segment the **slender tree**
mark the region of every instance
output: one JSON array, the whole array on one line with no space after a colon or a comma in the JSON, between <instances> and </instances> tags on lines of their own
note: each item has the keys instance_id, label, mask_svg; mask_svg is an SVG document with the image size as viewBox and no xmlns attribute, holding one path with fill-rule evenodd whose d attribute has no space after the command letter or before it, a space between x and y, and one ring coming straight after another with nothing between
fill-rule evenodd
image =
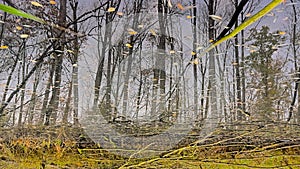
<instances>
[{"instance_id":1,"label":"slender tree","mask_svg":"<svg viewBox=\"0 0 300 169\"><path fill-rule=\"evenodd\" d=\"M57 119L57 112L59 104L60 90L61 81L62 73L62 67L64 55L64 46L65 38L64 40L65 35L64 31L57 31L55 35L57 39L59 37L60 40L56 42L59 44L55 46L56 54L55 52L56 57L55 62L54 84L51 97L46 114L45 125L49 125L51 121L54 125ZM64 27L66 26L67 6L67 0L60 0L59 2L60 6L59 11L58 22L60 26Z\"/></svg>"}]
</instances>

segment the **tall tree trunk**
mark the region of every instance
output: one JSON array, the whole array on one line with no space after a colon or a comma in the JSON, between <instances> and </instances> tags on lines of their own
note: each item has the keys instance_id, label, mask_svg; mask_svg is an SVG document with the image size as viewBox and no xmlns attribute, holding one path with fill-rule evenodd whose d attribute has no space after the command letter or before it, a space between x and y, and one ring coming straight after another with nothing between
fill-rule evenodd
<instances>
[{"instance_id":1,"label":"tall tree trunk","mask_svg":"<svg viewBox=\"0 0 300 169\"><path fill-rule=\"evenodd\" d=\"M24 38L23 42L22 46L23 46L21 54L22 58L21 73L22 81L26 80L25 79L26 71L26 62L25 64L26 60L26 41ZM23 114L24 110L24 106L25 94L26 84L24 84L22 89L21 90L21 94L20 109L18 122L18 126L20 127L22 123Z\"/></svg>"},{"instance_id":2,"label":"tall tree trunk","mask_svg":"<svg viewBox=\"0 0 300 169\"><path fill-rule=\"evenodd\" d=\"M133 35L131 35L131 36L129 39L129 43L131 46L128 50L128 57L126 70L125 74L124 85L123 95L122 112L122 116L126 118L128 105L129 99L129 80L132 69L133 55L134 42ZM134 2L134 16L132 24L132 29L135 30L137 29L140 15L139 13L142 7L143 0L139 0Z\"/></svg>"},{"instance_id":3,"label":"tall tree trunk","mask_svg":"<svg viewBox=\"0 0 300 169\"><path fill-rule=\"evenodd\" d=\"M73 101L73 118L74 124L75 126L79 125L78 112L79 100L78 77L78 64L79 46L79 39L77 35L75 35L74 46L74 52L72 62L73 68L72 77ZM70 5L72 9L73 13L73 19L74 21L78 21L77 20L78 0L74 0L74 2L70 2ZM73 26L74 32L79 32L78 28L78 24L79 23L75 22Z\"/></svg>"},{"instance_id":4,"label":"tall tree trunk","mask_svg":"<svg viewBox=\"0 0 300 169\"><path fill-rule=\"evenodd\" d=\"M49 100L51 87L53 84L53 78L55 66L54 61L54 59L50 58L49 59L49 66L50 64L49 72L49 76L47 81L47 85L46 87L44 96L43 101L42 107L39 120L39 124L43 124L43 123L45 119L46 114Z\"/></svg>"},{"instance_id":5,"label":"tall tree trunk","mask_svg":"<svg viewBox=\"0 0 300 169\"><path fill-rule=\"evenodd\" d=\"M209 89L210 93L209 98L210 104L210 108L211 118L212 118L210 122L211 125L215 125L212 123L216 123L219 116L220 109L219 108L219 103L218 92L219 90L217 86L216 66L215 55L214 56L215 51L213 50L212 49L209 53L209 77L210 87ZM214 40L215 38L215 30L214 26L215 22L214 21L210 16L209 21L209 31L209 38L210 40ZM209 16L210 15L215 15L215 0L209 0L208 9Z\"/></svg>"},{"instance_id":6,"label":"tall tree trunk","mask_svg":"<svg viewBox=\"0 0 300 169\"><path fill-rule=\"evenodd\" d=\"M58 43L58 47L53 47L59 52L56 52L56 57L55 62L56 60L55 67L56 65L55 70L54 76L55 74L54 83L54 87L52 91L52 95L49 104L46 114L46 116L45 125L49 125L51 121L51 123L55 124L57 119L57 113L59 102L60 90L62 71L63 57L64 45L63 47L64 41L64 34L66 34L62 31L57 31L56 35L54 36L58 36L62 38L56 43ZM66 23L66 18L67 6L66 1L68 0L60 0L60 5L58 22L60 26L65 27Z\"/></svg>"},{"instance_id":7,"label":"tall tree trunk","mask_svg":"<svg viewBox=\"0 0 300 169\"><path fill-rule=\"evenodd\" d=\"M33 119L35 111L36 101L37 94L37 90L40 80L39 82L40 78L40 73L41 71L39 67L36 73L35 72L35 77L33 87L29 106L28 111L29 116L28 119L28 124L33 124Z\"/></svg>"},{"instance_id":8,"label":"tall tree trunk","mask_svg":"<svg viewBox=\"0 0 300 169\"><path fill-rule=\"evenodd\" d=\"M245 32L243 29L241 32L241 45L242 43L241 48L241 75L242 91L242 111L246 113L246 84L245 67L245 44L244 46L245 42ZM244 13L242 11L241 17L243 21L244 19Z\"/></svg>"},{"instance_id":9,"label":"tall tree trunk","mask_svg":"<svg viewBox=\"0 0 300 169\"><path fill-rule=\"evenodd\" d=\"M236 79L236 86L237 98L236 103L237 111L237 120L240 121L243 119L242 106L241 86L240 68L239 53L239 42L238 35L236 35L235 38L235 63L232 65L235 67ZM238 26L238 19L237 17L235 24L235 28L239 27ZM237 10L238 4L238 0L235 0L235 7Z\"/></svg>"},{"instance_id":10,"label":"tall tree trunk","mask_svg":"<svg viewBox=\"0 0 300 169\"><path fill-rule=\"evenodd\" d=\"M70 108L72 94L73 88L73 82L72 79L69 83L69 86L67 99L65 104L65 108L63 113L62 120L63 124L68 124L68 120L69 114L71 107Z\"/></svg>"},{"instance_id":11,"label":"tall tree trunk","mask_svg":"<svg viewBox=\"0 0 300 169\"><path fill-rule=\"evenodd\" d=\"M104 66L106 49L107 45L108 37L110 33L109 26L109 22L106 18L105 28L104 38L102 42L101 41L101 32L100 34L101 28L101 24L99 19L98 22L98 42L97 40L98 45L97 47L100 58L97 69L94 86L94 94L93 109L94 111L97 109L98 105L99 98L101 86L103 74L103 70ZM106 14L106 17L107 18L107 16L110 14ZM110 2L109 4L108 2L108 8L109 6Z\"/></svg>"},{"instance_id":12,"label":"tall tree trunk","mask_svg":"<svg viewBox=\"0 0 300 169\"><path fill-rule=\"evenodd\" d=\"M297 63L298 62L297 53L297 25L298 19L296 7L294 3L294 0L290 0L292 4L293 14L294 15L292 29L292 49L294 60L294 68L296 72L297 70L297 77L300 77L300 70ZM295 89L297 93L298 97L298 102L297 113L295 118L296 118L298 124L300 124L300 89L299 85L300 81L298 78L296 81L296 89ZM289 117L288 121L289 121L292 115L292 113L291 111ZM294 104L295 103L290 104L293 106Z\"/></svg>"},{"instance_id":13,"label":"tall tree trunk","mask_svg":"<svg viewBox=\"0 0 300 169\"><path fill-rule=\"evenodd\" d=\"M198 63L196 62L197 56L196 51L197 45L195 44L198 44L197 39L197 7L193 8L193 17L194 17L192 22L193 26L193 50L192 55L194 62L193 61L193 66L194 84L194 118L196 118L197 117L200 121L203 117L202 114L198 114L198 95L198 76L197 71ZM196 6L196 0L193 0L193 6Z\"/></svg>"},{"instance_id":14,"label":"tall tree trunk","mask_svg":"<svg viewBox=\"0 0 300 169\"><path fill-rule=\"evenodd\" d=\"M156 97L155 95L153 101L158 103L158 110L156 110L156 106L154 107L153 108L154 112L151 114L155 116L155 112L159 112L163 118L164 117L165 117L164 113L165 109L165 85L166 81L165 64L165 60L166 40L166 28L167 12L167 8L168 10L167 4L165 4L163 0L158 0L158 7L157 5L158 11L158 17L160 34L159 35L159 41L157 47L157 54L155 60L154 76L153 89L156 93Z\"/></svg>"}]
</instances>

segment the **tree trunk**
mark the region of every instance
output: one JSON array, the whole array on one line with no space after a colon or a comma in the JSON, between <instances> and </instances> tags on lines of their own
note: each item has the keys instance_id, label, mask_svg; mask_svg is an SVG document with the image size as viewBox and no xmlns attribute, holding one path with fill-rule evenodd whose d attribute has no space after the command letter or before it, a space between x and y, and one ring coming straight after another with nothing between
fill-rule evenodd
<instances>
[{"instance_id":1,"label":"tree trunk","mask_svg":"<svg viewBox=\"0 0 300 169\"><path fill-rule=\"evenodd\" d=\"M26 73L26 62L25 64L26 60L26 42L24 39L23 42L22 46L23 46L21 54L22 58L21 73L22 81L26 80L25 79ZM26 84L24 84L22 89L21 90L21 94L20 109L18 123L19 128L22 124L22 121L24 109L24 105L25 95Z\"/></svg>"},{"instance_id":2,"label":"tree trunk","mask_svg":"<svg viewBox=\"0 0 300 169\"><path fill-rule=\"evenodd\" d=\"M198 76L197 71L198 63L196 63L197 56L196 51L197 45L195 44L198 44L197 39L197 7L193 8L193 17L194 17L192 22L193 26L193 50L192 55L194 62L193 61L193 66L194 84L194 118L198 117L196 118L199 118L195 120L201 120L203 118L202 114L198 114L198 95ZM196 0L193 0L193 6L196 6Z\"/></svg>"},{"instance_id":3,"label":"tree trunk","mask_svg":"<svg viewBox=\"0 0 300 169\"><path fill-rule=\"evenodd\" d=\"M80 49L79 43L79 39L77 35L75 35L74 46L74 51L72 63L73 67L72 77L73 101L73 117L74 125L77 126L79 125L78 112L79 100L78 77L78 63L79 47ZM73 20L75 21L77 21L77 14L78 4L78 0L74 0L74 2L70 4L73 11ZM73 26L74 32L78 33L78 24L79 23L75 22Z\"/></svg>"},{"instance_id":4,"label":"tree trunk","mask_svg":"<svg viewBox=\"0 0 300 169\"><path fill-rule=\"evenodd\" d=\"M152 116L155 116L156 111L157 112L163 117L166 115L163 115L163 114L165 110L165 85L166 81L165 64L165 60L166 40L166 29L167 11L168 7L166 5L168 4L164 4L163 0L158 0L158 7L157 5L158 11L158 17L160 34L159 35L159 41L157 47L157 54L155 60L155 68L153 69L154 73L154 76L153 89L156 93L152 101L158 103L158 110L156 109L156 105L153 109Z\"/></svg>"},{"instance_id":5,"label":"tree trunk","mask_svg":"<svg viewBox=\"0 0 300 169\"><path fill-rule=\"evenodd\" d=\"M242 111L246 113L246 84L245 67L245 44L244 46L245 42L245 37L244 30L242 30L241 33L241 45L242 43L241 48L241 74L242 90ZM244 20L244 16L242 11L241 17L243 21Z\"/></svg>"},{"instance_id":6,"label":"tree trunk","mask_svg":"<svg viewBox=\"0 0 300 169\"><path fill-rule=\"evenodd\" d=\"M69 88L68 93L67 100L65 104L65 108L63 114L62 120L63 124L68 124L68 120L69 114L71 108L70 107L72 94L73 88L73 81L71 80L69 84Z\"/></svg>"},{"instance_id":7,"label":"tree trunk","mask_svg":"<svg viewBox=\"0 0 300 169\"><path fill-rule=\"evenodd\" d=\"M59 44L58 47L53 46L58 52L54 53L57 55L55 59L55 71L54 76L55 74L54 83L54 87L52 91L52 95L49 104L46 114L46 116L45 125L49 125L51 121L51 123L55 124L57 119L57 114L59 102L60 90L62 72L63 54L64 48L63 43L64 45L64 32L62 31L58 31L55 36L58 36L62 38L57 42ZM66 14L67 10L66 1L68 0L60 0L60 5L58 22L60 26L65 27L66 23Z\"/></svg>"},{"instance_id":8,"label":"tree trunk","mask_svg":"<svg viewBox=\"0 0 300 169\"><path fill-rule=\"evenodd\" d=\"M39 124L43 124L43 122L44 122L47 110L49 98L50 96L50 89L53 84L52 81L53 81L54 69L55 68L54 59L50 58L49 59L49 66L50 64L49 72L49 76L47 81L47 85L45 90L45 94L44 97L41 111L39 120Z\"/></svg>"},{"instance_id":9,"label":"tree trunk","mask_svg":"<svg viewBox=\"0 0 300 169\"><path fill-rule=\"evenodd\" d=\"M216 66L215 59L214 50L211 50L209 53L209 77L210 87L209 89L210 93L209 97L210 103L210 115L211 119L208 120L210 120L210 124L213 125L219 121L215 121L218 119L220 110L219 107L219 103L218 92L219 90L217 86ZM212 40L215 38L215 30L214 25L215 23L213 19L211 18L209 18L209 39ZM215 15L215 1L213 0L209 0L208 9L209 15Z\"/></svg>"},{"instance_id":10,"label":"tree trunk","mask_svg":"<svg viewBox=\"0 0 300 169\"><path fill-rule=\"evenodd\" d=\"M129 99L129 80L132 69L133 55L134 42L133 35L131 35L131 37L129 39L129 43L131 46L128 50L128 58L126 70L124 82L123 98L122 109L122 116L126 118L128 105ZM143 1L144 0L139 0L141 1L134 2L134 16L132 24L132 29L135 30L137 29L139 19L140 15L139 13L141 9Z\"/></svg>"},{"instance_id":11,"label":"tree trunk","mask_svg":"<svg viewBox=\"0 0 300 169\"><path fill-rule=\"evenodd\" d=\"M235 67L236 79L236 86L237 98L236 102L237 114L237 120L240 121L243 119L242 104L241 87L240 67L239 54L239 42L238 35L236 35L235 38L235 63L232 65ZM239 7L238 6L238 0L235 0L235 8ZM235 23L235 28L239 27L238 26L238 18Z\"/></svg>"},{"instance_id":12,"label":"tree trunk","mask_svg":"<svg viewBox=\"0 0 300 169\"><path fill-rule=\"evenodd\" d=\"M40 71L41 71L39 67L35 75L35 78L33 86L31 98L30 101L31 99L29 106L28 113L29 115L28 120L28 124L33 124L33 119L35 111L36 101L37 94L37 90L40 80Z\"/></svg>"}]
</instances>

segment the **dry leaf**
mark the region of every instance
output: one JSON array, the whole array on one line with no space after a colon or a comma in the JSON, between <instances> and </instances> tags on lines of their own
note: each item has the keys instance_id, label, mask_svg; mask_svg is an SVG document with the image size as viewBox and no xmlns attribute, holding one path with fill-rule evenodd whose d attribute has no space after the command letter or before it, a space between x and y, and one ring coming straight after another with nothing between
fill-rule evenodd
<instances>
[{"instance_id":1,"label":"dry leaf","mask_svg":"<svg viewBox=\"0 0 300 169\"><path fill-rule=\"evenodd\" d=\"M16 29L20 31L20 30L24 29L20 26L16 26Z\"/></svg>"},{"instance_id":2,"label":"dry leaf","mask_svg":"<svg viewBox=\"0 0 300 169\"><path fill-rule=\"evenodd\" d=\"M32 27L31 25L23 25L23 27L29 28L33 28Z\"/></svg>"},{"instance_id":3,"label":"dry leaf","mask_svg":"<svg viewBox=\"0 0 300 169\"><path fill-rule=\"evenodd\" d=\"M199 62L198 58L197 58L193 60L192 63L193 64L198 65L199 63Z\"/></svg>"},{"instance_id":4,"label":"dry leaf","mask_svg":"<svg viewBox=\"0 0 300 169\"><path fill-rule=\"evenodd\" d=\"M195 17L193 16L188 15L187 18L187 19L191 19Z\"/></svg>"},{"instance_id":5,"label":"dry leaf","mask_svg":"<svg viewBox=\"0 0 300 169\"><path fill-rule=\"evenodd\" d=\"M136 35L138 33L136 31L130 28L129 30L128 28L128 33L131 35Z\"/></svg>"},{"instance_id":6,"label":"dry leaf","mask_svg":"<svg viewBox=\"0 0 300 169\"><path fill-rule=\"evenodd\" d=\"M203 46L199 46L196 48L196 50L200 50L204 48Z\"/></svg>"},{"instance_id":7,"label":"dry leaf","mask_svg":"<svg viewBox=\"0 0 300 169\"><path fill-rule=\"evenodd\" d=\"M114 7L110 7L110 9L109 7L107 11L110 12L114 12L115 10L115 8Z\"/></svg>"},{"instance_id":8,"label":"dry leaf","mask_svg":"<svg viewBox=\"0 0 300 169\"><path fill-rule=\"evenodd\" d=\"M233 67L234 66L237 66L239 64L236 62L232 62Z\"/></svg>"},{"instance_id":9,"label":"dry leaf","mask_svg":"<svg viewBox=\"0 0 300 169\"><path fill-rule=\"evenodd\" d=\"M222 21L222 17L215 15L209 15L209 17L210 17L214 20L219 22Z\"/></svg>"},{"instance_id":10,"label":"dry leaf","mask_svg":"<svg viewBox=\"0 0 300 169\"><path fill-rule=\"evenodd\" d=\"M191 54L192 56L196 55L196 52L192 51Z\"/></svg>"},{"instance_id":11,"label":"dry leaf","mask_svg":"<svg viewBox=\"0 0 300 169\"><path fill-rule=\"evenodd\" d=\"M286 17L282 19L284 20L282 21L285 21L290 20L288 19L290 18Z\"/></svg>"},{"instance_id":12,"label":"dry leaf","mask_svg":"<svg viewBox=\"0 0 300 169\"><path fill-rule=\"evenodd\" d=\"M171 49L170 54L175 54L175 52L176 51L172 50Z\"/></svg>"},{"instance_id":13,"label":"dry leaf","mask_svg":"<svg viewBox=\"0 0 300 169\"><path fill-rule=\"evenodd\" d=\"M117 15L122 16L125 14L122 12L117 12Z\"/></svg>"},{"instance_id":14,"label":"dry leaf","mask_svg":"<svg viewBox=\"0 0 300 169\"><path fill-rule=\"evenodd\" d=\"M33 63L36 63L38 61L34 60L29 60Z\"/></svg>"},{"instance_id":15,"label":"dry leaf","mask_svg":"<svg viewBox=\"0 0 300 169\"><path fill-rule=\"evenodd\" d=\"M5 45L1 45L3 46L0 46L0 49L8 49L9 47Z\"/></svg>"},{"instance_id":16,"label":"dry leaf","mask_svg":"<svg viewBox=\"0 0 300 169\"><path fill-rule=\"evenodd\" d=\"M196 6L186 6L185 9L186 10L194 8L196 8Z\"/></svg>"},{"instance_id":17,"label":"dry leaf","mask_svg":"<svg viewBox=\"0 0 300 169\"><path fill-rule=\"evenodd\" d=\"M56 1L52 0L51 0L48 2L52 5L55 5L56 3Z\"/></svg>"},{"instance_id":18,"label":"dry leaf","mask_svg":"<svg viewBox=\"0 0 300 169\"><path fill-rule=\"evenodd\" d=\"M74 53L74 51L67 49L69 50L65 50L69 53Z\"/></svg>"},{"instance_id":19,"label":"dry leaf","mask_svg":"<svg viewBox=\"0 0 300 169\"><path fill-rule=\"evenodd\" d=\"M22 34L19 36L23 39L28 38L30 36L27 34Z\"/></svg>"},{"instance_id":20,"label":"dry leaf","mask_svg":"<svg viewBox=\"0 0 300 169\"><path fill-rule=\"evenodd\" d=\"M180 10L184 10L184 6L183 8L182 4L178 3L177 6Z\"/></svg>"},{"instance_id":21,"label":"dry leaf","mask_svg":"<svg viewBox=\"0 0 300 169\"><path fill-rule=\"evenodd\" d=\"M125 44L126 47L130 48L134 47L130 44L129 43Z\"/></svg>"},{"instance_id":22,"label":"dry leaf","mask_svg":"<svg viewBox=\"0 0 300 169\"><path fill-rule=\"evenodd\" d=\"M148 30L150 31L152 35L156 36L157 35L155 31L152 29Z\"/></svg>"},{"instance_id":23,"label":"dry leaf","mask_svg":"<svg viewBox=\"0 0 300 169\"><path fill-rule=\"evenodd\" d=\"M286 33L287 32L281 31L280 30L279 35L285 35Z\"/></svg>"},{"instance_id":24,"label":"dry leaf","mask_svg":"<svg viewBox=\"0 0 300 169\"><path fill-rule=\"evenodd\" d=\"M43 7L43 5L35 1L31 1L31 4L38 7Z\"/></svg>"}]
</instances>

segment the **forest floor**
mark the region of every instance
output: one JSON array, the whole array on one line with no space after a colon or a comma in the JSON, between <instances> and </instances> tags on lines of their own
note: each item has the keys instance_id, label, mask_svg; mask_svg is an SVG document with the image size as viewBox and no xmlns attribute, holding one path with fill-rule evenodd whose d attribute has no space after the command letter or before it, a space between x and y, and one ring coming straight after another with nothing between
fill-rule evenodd
<instances>
[{"instance_id":1,"label":"forest floor","mask_svg":"<svg viewBox=\"0 0 300 169\"><path fill-rule=\"evenodd\" d=\"M110 153L102 149L96 144L92 142L84 132L82 128L71 126L35 126L19 128L6 128L0 129L0 168L35 168L47 169L58 168L105 168L109 169L114 168L181 168L185 169L194 168L228 168L232 169L253 168L300 168L300 126L295 124L271 123L262 125L257 123L252 122L227 125L221 125L211 136L200 142L195 139L192 135L186 139L176 148L159 156L148 158L124 158Z\"/></svg>"}]
</instances>

